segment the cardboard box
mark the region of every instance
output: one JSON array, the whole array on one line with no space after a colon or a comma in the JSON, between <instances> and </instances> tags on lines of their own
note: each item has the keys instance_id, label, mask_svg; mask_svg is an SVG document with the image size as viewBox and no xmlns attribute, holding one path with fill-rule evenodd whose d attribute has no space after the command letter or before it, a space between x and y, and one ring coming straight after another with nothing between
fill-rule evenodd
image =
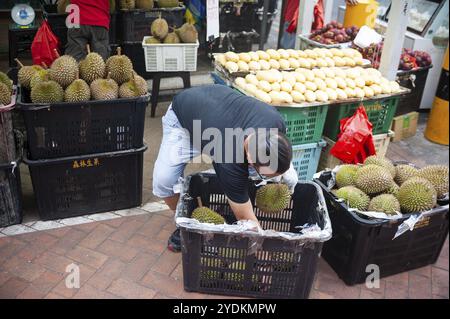
<instances>
[{"instance_id":1,"label":"cardboard box","mask_svg":"<svg viewBox=\"0 0 450 319\"><path fill-rule=\"evenodd\" d=\"M393 138L394 142L402 140L413 136L416 134L418 121L419 117L419 112L411 112L400 116L394 117L392 127L392 131L394 131L395 135Z\"/></svg>"}]
</instances>

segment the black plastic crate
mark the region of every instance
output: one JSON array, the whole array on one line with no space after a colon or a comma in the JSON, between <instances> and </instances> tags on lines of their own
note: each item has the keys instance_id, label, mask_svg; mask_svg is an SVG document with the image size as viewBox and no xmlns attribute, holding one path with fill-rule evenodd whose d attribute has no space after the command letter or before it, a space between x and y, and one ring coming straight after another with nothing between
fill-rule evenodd
<instances>
[{"instance_id":1,"label":"black plastic crate","mask_svg":"<svg viewBox=\"0 0 450 319\"><path fill-rule=\"evenodd\" d=\"M429 71L433 66L429 66L427 67L409 71L397 71L397 77L400 85L411 90L411 93L400 98L395 116L402 115L410 112L419 110L423 95L427 78Z\"/></svg>"},{"instance_id":2,"label":"black plastic crate","mask_svg":"<svg viewBox=\"0 0 450 319\"><path fill-rule=\"evenodd\" d=\"M132 61L134 69L137 73L137 74L146 79L151 78L151 73L146 72L145 57L144 50L142 46L142 39L138 42L124 42L121 46L122 50L122 54L126 55Z\"/></svg>"},{"instance_id":3,"label":"black plastic crate","mask_svg":"<svg viewBox=\"0 0 450 319\"><path fill-rule=\"evenodd\" d=\"M139 41L142 43L143 37L151 35L151 23L160 16L165 19L170 27L180 27L184 22L184 17L186 9L183 5L178 7L170 8L155 8L148 11L136 9L137 10L121 10L119 13L118 25L119 25L118 37L120 41L129 42Z\"/></svg>"},{"instance_id":4,"label":"black plastic crate","mask_svg":"<svg viewBox=\"0 0 450 319\"><path fill-rule=\"evenodd\" d=\"M29 167L35 196L40 217L43 220L49 220L65 218L94 213L124 209L140 206L142 201L143 165L143 154L148 147L143 147L136 150L94 154L74 157L70 157L48 160L24 160Z\"/></svg>"},{"instance_id":5,"label":"black plastic crate","mask_svg":"<svg viewBox=\"0 0 450 319\"><path fill-rule=\"evenodd\" d=\"M64 52L66 47L67 41L67 33L68 29L66 25L67 13L64 14L44 12L44 16L47 20L53 33L59 38L62 52ZM109 43L117 43L117 22L118 24L117 17L118 13L112 13L111 16L109 32Z\"/></svg>"},{"instance_id":6,"label":"black plastic crate","mask_svg":"<svg viewBox=\"0 0 450 319\"><path fill-rule=\"evenodd\" d=\"M286 240L279 237L267 237L244 233L226 233L207 230L193 229L180 225L182 242L183 277L185 290L213 294L268 298L307 298L312 286L323 241L327 240L331 234L331 227L320 187L311 182L297 184L290 205L285 210L275 215L265 214L255 207L254 211L263 229L270 229L282 232L300 233L298 226L309 224L317 224L321 229L322 238ZM218 180L215 174L202 173L190 176L186 180L182 200L177 212L177 216L190 216L193 210L198 206L196 198L201 197L203 205L213 209L224 217L229 225L236 221ZM249 194L254 207L256 187L254 182L249 181Z\"/></svg>"},{"instance_id":7,"label":"black plastic crate","mask_svg":"<svg viewBox=\"0 0 450 319\"><path fill-rule=\"evenodd\" d=\"M345 203L338 202L336 197L325 186L331 178L331 172L323 172L319 179L315 180L323 189L333 229L333 237L325 243L322 252L322 256L347 285L353 285L365 282L367 277L370 273L365 271L367 266L373 264L379 266L380 277L389 276L435 263L439 256L449 230L449 208L440 206L434 209L433 213L418 223L413 231L408 231L393 240L399 226L411 215L406 215L401 219L393 221L380 220L364 218L354 212L349 211Z\"/></svg>"},{"instance_id":8,"label":"black plastic crate","mask_svg":"<svg viewBox=\"0 0 450 319\"><path fill-rule=\"evenodd\" d=\"M22 195L20 171L19 166L21 162L19 158L16 161L4 164L0 164L0 228L22 223Z\"/></svg>"},{"instance_id":9,"label":"black plastic crate","mask_svg":"<svg viewBox=\"0 0 450 319\"><path fill-rule=\"evenodd\" d=\"M29 103L29 93L22 89L16 107L22 112L26 126L29 155L29 159L48 159L97 153L111 152L139 148L143 146L143 140L145 116L145 111L150 99L150 95L134 98L125 98L109 100L90 101L79 103L33 104Z\"/></svg>"}]
</instances>

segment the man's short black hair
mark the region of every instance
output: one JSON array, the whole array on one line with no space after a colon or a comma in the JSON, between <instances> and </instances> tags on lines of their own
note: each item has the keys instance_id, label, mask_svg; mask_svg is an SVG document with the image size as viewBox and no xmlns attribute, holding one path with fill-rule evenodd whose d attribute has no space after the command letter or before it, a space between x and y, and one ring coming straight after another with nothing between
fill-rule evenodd
<instances>
[{"instance_id":1,"label":"man's short black hair","mask_svg":"<svg viewBox=\"0 0 450 319\"><path fill-rule=\"evenodd\" d=\"M253 164L257 167L274 167L276 173L281 174L285 173L289 169L292 159L292 145L286 135L280 132L275 133L271 131L265 130L262 132L257 130L255 136L250 136L250 143L255 142L257 151L255 155L252 154ZM276 162L271 162L268 157L272 160ZM264 154L266 156L260 156L260 154Z\"/></svg>"}]
</instances>

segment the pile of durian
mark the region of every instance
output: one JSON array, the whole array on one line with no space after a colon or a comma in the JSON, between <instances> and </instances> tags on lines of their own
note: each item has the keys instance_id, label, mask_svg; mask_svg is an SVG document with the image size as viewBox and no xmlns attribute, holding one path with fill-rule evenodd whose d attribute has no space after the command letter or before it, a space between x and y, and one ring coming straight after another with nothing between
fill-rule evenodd
<instances>
[{"instance_id":1,"label":"pile of durian","mask_svg":"<svg viewBox=\"0 0 450 319\"><path fill-rule=\"evenodd\" d=\"M376 156L369 156L362 165L341 165L336 172L336 189L332 190L335 196L341 199L351 208L361 211L380 212L389 215L425 212L437 206L437 200L448 196L449 188L449 170L447 166L439 165L432 165L419 169L409 165L400 165L394 166L390 160Z\"/></svg>"},{"instance_id":2,"label":"pile of durian","mask_svg":"<svg viewBox=\"0 0 450 319\"><path fill-rule=\"evenodd\" d=\"M324 103L341 100L370 98L383 94L390 94L400 92L401 88L397 82L388 80L382 76L378 70L371 68L354 67L345 69L337 67L323 67L313 69L299 68L292 72L274 70L262 71L257 71L256 74L248 74L244 77L237 77L234 81L234 86L248 95L252 96L266 103L275 105L292 104L296 104L318 102Z\"/></svg>"},{"instance_id":3,"label":"pile of durian","mask_svg":"<svg viewBox=\"0 0 450 319\"><path fill-rule=\"evenodd\" d=\"M5 106L10 104L11 102L13 86L13 82L5 73L1 72L0 73L0 106Z\"/></svg>"},{"instance_id":4,"label":"pile of durian","mask_svg":"<svg viewBox=\"0 0 450 319\"><path fill-rule=\"evenodd\" d=\"M309 69L327 67L352 67L365 65L361 53L354 49L349 48L343 49L335 49L315 48L305 50L281 49L277 50L271 49L264 51L260 50L255 52L239 53L229 52L215 55L215 61L231 73L240 72L253 72L261 70L294 70L300 68Z\"/></svg>"},{"instance_id":5,"label":"pile of durian","mask_svg":"<svg viewBox=\"0 0 450 319\"><path fill-rule=\"evenodd\" d=\"M198 34L197 30L194 25L187 23L183 24L180 28L177 29L173 28L172 32L169 32L169 26L166 20L161 18L161 14L157 19L152 22L151 27L151 36L145 38L145 44L159 44L163 43L167 44L188 43L197 43L198 38Z\"/></svg>"},{"instance_id":6,"label":"pile of durian","mask_svg":"<svg viewBox=\"0 0 450 319\"><path fill-rule=\"evenodd\" d=\"M154 8L154 0L120 0L120 8L123 10L129 10L140 9L149 10ZM159 8L171 8L178 7L180 4L179 0L158 0L157 3Z\"/></svg>"},{"instance_id":7,"label":"pile of durian","mask_svg":"<svg viewBox=\"0 0 450 319\"><path fill-rule=\"evenodd\" d=\"M146 80L136 74L133 69L133 65L130 59L126 56L121 54L120 46L117 50L117 55L112 56L105 62L101 56L95 52L91 52L89 46L87 46L88 53L85 59L79 63L72 57L67 55L59 56L52 64L50 68L42 67L37 65L29 66L24 66L20 61L16 59L20 67L18 74L18 81L22 88L29 89L32 103L40 103L81 102L92 100L110 100L120 98L131 98L145 95L149 92Z\"/></svg>"}]
</instances>

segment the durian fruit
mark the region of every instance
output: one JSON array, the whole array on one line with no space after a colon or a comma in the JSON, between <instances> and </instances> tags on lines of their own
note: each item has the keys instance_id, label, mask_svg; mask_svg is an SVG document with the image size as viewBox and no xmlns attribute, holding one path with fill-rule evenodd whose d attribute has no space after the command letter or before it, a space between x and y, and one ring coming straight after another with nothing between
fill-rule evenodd
<instances>
[{"instance_id":1,"label":"durian fruit","mask_svg":"<svg viewBox=\"0 0 450 319\"><path fill-rule=\"evenodd\" d=\"M58 0L57 5L57 10L58 14L65 14L66 12L66 7L70 4L70 0Z\"/></svg>"},{"instance_id":2,"label":"durian fruit","mask_svg":"<svg viewBox=\"0 0 450 319\"><path fill-rule=\"evenodd\" d=\"M153 21L151 25L151 35L161 40L162 40L168 35L169 31L169 27L167 22L165 19L161 18L161 13L158 18Z\"/></svg>"},{"instance_id":3,"label":"durian fruit","mask_svg":"<svg viewBox=\"0 0 450 319\"><path fill-rule=\"evenodd\" d=\"M42 81L33 86L31 90L31 97L32 103L56 103L63 102L64 98L64 91L62 87L55 81L50 80L48 81Z\"/></svg>"},{"instance_id":4,"label":"durian fruit","mask_svg":"<svg viewBox=\"0 0 450 319\"><path fill-rule=\"evenodd\" d=\"M80 61L79 66L79 72L80 78L87 82L88 84L92 83L95 79L104 78L106 70L106 65L102 57L97 53L91 52L89 43L87 46L87 55L84 60Z\"/></svg>"},{"instance_id":5,"label":"durian fruit","mask_svg":"<svg viewBox=\"0 0 450 319\"><path fill-rule=\"evenodd\" d=\"M126 56L121 54L121 49L119 46L117 49L117 55L111 56L106 62L106 73L109 74L110 78L119 84L119 85L128 81L132 78L133 72L133 65L130 59Z\"/></svg>"},{"instance_id":6,"label":"durian fruit","mask_svg":"<svg viewBox=\"0 0 450 319\"><path fill-rule=\"evenodd\" d=\"M389 170L384 167L373 164L369 164L362 167L357 171L355 179L355 186L367 194L376 194L381 193L385 191L391 187L394 182L391 174Z\"/></svg>"},{"instance_id":7,"label":"durian fruit","mask_svg":"<svg viewBox=\"0 0 450 319\"><path fill-rule=\"evenodd\" d=\"M202 223L223 224L225 223L225 220L221 215L206 207L197 207L192 213L191 218L195 219Z\"/></svg>"},{"instance_id":8,"label":"durian fruit","mask_svg":"<svg viewBox=\"0 0 450 319\"><path fill-rule=\"evenodd\" d=\"M336 173L336 183L339 189L340 188L347 186L354 186L355 184L355 179L357 170L358 171L359 167L356 165L342 165Z\"/></svg>"},{"instance_id":9,"label":"durian fruit","mask_svg":"<svg viewBox=\"0 0 450 319\"><path fill-rule=\"evenodd\" d=\"M408 165L397 165L396 168L396 173L395 182L400 186L407 180L413 177L417 176L419 171L415 167Z\"/></svg>"},{"instance_id":10,"label":"durian fruit","mask_svg":"<svg viewBox=\"0 0 450 319\"><path fill-rule=\"evenodd\" d=\"M77 79L67 87L65 91L65 101L68 102L80 102L89 101L91 97L91 91L89 85L82 79Z\"/></svg>"},{"instance_id":11,"label":"durian fruit","mask_svg":"<svg viewBox=\"0 0 450 319\"><path fill-rule=\"evenodd\" d=\"M136 8L136 1L134 0L120 0L120 8L123 10L132 10Z\"/></svg>"},{"instance_id":12,"label":"durian fruit","mask_svg":"<svg viewBox=\"0 0 450 319\"><path fill-rule=\"evenodd\" d=\"M437 202L437 193L432 183L426 179L419 177L413 177L404 182L400 188L397 197L400 203L402 212L407 213L414 213L426 211L431 209L435 207Z\"/></svg>"},{"instance_id":13,"label":"durian fruit","mask_svg":"<svg viewBox=\"0 0 450 319\"><path fill-rule=\"evenodd\" d=\"M179 5L179 0L158 0L158 7L163 8L167 8L178 7Z\"/></svg>"},{"instance_id":14,"label":"durian fruit","mask_svg":"<svg viewBox=\"0 0 450 319\"><path fill-rule=\"evenodd\" d=\"M0 71L0 83L1 83L5 84L10 91L12 90L13 84L12 80L4 73Z\"/></svg>"},{"instance_id":15,"label":"durian fruit","mask_svg":"<svg viewBox=\"0 0 450 319\"><path fill-rule=\"evenodd\" d=\"M255 201L255 205L262 211L266 213L278 213L285 209L289 205L291 198L291 194L289 188L286 184L269 184L259 188L256 193Z\"/></svg>"},{"instance_id":16,"label":"durian fruit","mask_svg":"<svg viewBox=\"0 0 450 319\"><path fill-rule=\"evenodd\" d=\"M396 169L392 162L388 159L384 158L381 157L376 155L372 155L372 156L367 157L364 163L365 165L372 164L384 167L389 170L393 178L395 178L396 174Z\"/></svg>"},{"instance_id":17,"label":"durian fruit","mask_svg":"<svg viewBox=\"0 0 450 319\"><path fill-rule=\"evenodd\" d=\"M433 185L437 193L438 198L442 198L449 193L449 167L442 165L431 165L423 168L418 171L418 176L426 179L430 181Z\"/></svg>"},{"instance_id":18,"label":"durian fruit","mask_svg":"<svg viewBox=\"0 0 450 319\"><path fill-rule=\"evenodd\" d=\"M163 42L169 44L173 44L180 43L181 41L178 35L174 32L171 32L165 37Z\"/></svg>"},{"instance_id":19,"label":"durian fruit","mask_svg":"<svg viewBox=\"0 0 450 319\"><path fill-rule=\"evenodd\" d=\"M398 192L400 188L395 182L394 182L389 189L386 190L385 193L388 194L394 195L396 197L398 196Z\"/></svg>"},{"instance_id":20,"label":"durian fruit","mask_svg":"<svg viewBox=\"0 0 450 319\"><path fill-rule=\"evenodd\" d=\"M162 42L159 39L153 36L151 36L149 37L145 40L146 45L147 44L159 44Z\"/></svg>"},{"instance_id":21,"label":"durian fruit","mask_svg":"<svg viewBox=\"0 0 450 319\"><path fill-rule=\"evenodd\" d=\"M58 57L52 64L49 70L50 74L50 79L56 82L65 88L71 84L77 77L79 71L77 62L72 56L66 55L60 56L56 49L54 51Z\"/></svg>"},{"instance_id":22,"label":"durian fruit","mask_svg":"<svg viewBox=\"0 0 450 319\"><path fill-rule=\"evenodd\" d=\"M18 72L18 81L21 86L25 88L30 89L30 82L32 77L35 73L35 72L39 71L43 69L41 66L35 65L29 66L25 66L17 59L15 59L20 68Z\"/></svg>"},{"instance_id":23,"label":"durian fruit","mask_svg":"<svg viewBox=\"0 0 450 319\"><path fill-rule=\"evenodd\" d=\"M118 85L114 80L110 78L110 74L107 75L109 76L105 79L97 79L92 82L90 86L91 94L92 98L95 100L106 100L117 99L118 97L118 93L119 89Z\"/></svg>"},{"instance_id":24,"label":"durian fruit","mask_svg":"<svg viewBox=\"0 0 450 319\"><path fill-rule=\"evenodd\" d=\"M183 43L196 43L198 39L198 34L197 30L194 25L188 23L184 23L180 28L175 30L175 31Z\"/></svg>"},{"instance_id":25,"label":"durian fruit","mask_svg":"<svg viewBox=\"0 0 450 319\"><path fill-rule=\"evenodd\" d=\"M137 75L133 74L133 78L129 81L122 84L119 89L119 97L124 98L129 98L141 96L146 95L148 92L148 85L146 80L141 77Z\"/></svg>"},{"instance_id":26,"label":"durian fruit","mask_svg":"<svg viewBox=\"0 0 450 319\"><path fill-rule=\"evenodd\" d=\"M373 198L370 203L369 206L368 210L371 211L378 212L382 212L388 214L396 214L396 212L400 212L401 207L399 202L395 196L391 194L383 194Z\"/></svg>"},{"instance_id":27,"label":"durian fruit","mask_svg":"<svg viewBox=\"0 0 450 319\"><path fill-rule=\"evenodd\" d=\"M135 5L137 9L142 9L149 10L153 9L154 5L154 1L152 0L135 0Z\"/></svg>"},{"instance_id":28,"label":"durian fruit","mask_svg":"<svg viewBox=\"0 0 450 319\"><path fill-rule=\"evenodd\" d=\"M370 201L370 197L363 192L359 189L353 186L346 186L339 189L334 193L337 197L344 200L348 207L360 210L361 211L367 211Z\"/></svg>"},{"instance_id":29,"label":"durian fruit","mask_svg":"<svg viewBox=\"0 0 450 319\"><path fill-rule=\"evenodd\" d=\"M48 69L42 69L44 70L37 71L32 77L30 81L30 87L32 88L38 83L42 81L49 81L50 79L50 73Z\"/></svg>"},{"instance_id":30,"label":"durian fruit","mask_svg":"<svg viewBox=\"0 0 450 319\"><path fill-rule=\"evenodd\" d=\"M11 102L11 93L12 93L8 86L2 82L0 82L0 105L9 105Z\"/></svg>"}]
</instances>

